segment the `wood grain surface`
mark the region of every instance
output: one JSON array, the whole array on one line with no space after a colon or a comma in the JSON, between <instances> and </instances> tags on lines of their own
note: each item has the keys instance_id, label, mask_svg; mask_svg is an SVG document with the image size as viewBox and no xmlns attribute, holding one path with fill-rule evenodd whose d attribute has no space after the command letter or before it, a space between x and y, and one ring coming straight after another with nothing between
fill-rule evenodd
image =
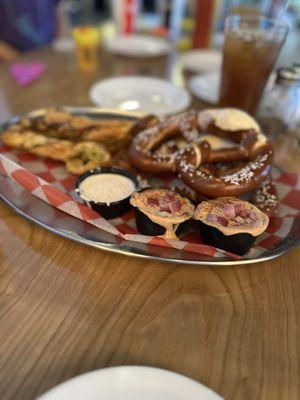
<instances>
[{"instance_id":1,"label":"wood grain surface","mask_svg":"<svg viewBox=\"0 0 300 400\"><path fill-rule=\"evenodd\" d=\"M276 260L242 267L195 267L162 263L131 258L85 247L54 235L21 218L1 202L0 207L0 400L31 400L46 390L71 377L90 370L116 365L147 365L170 369L195 379L210 387L228 399L280 400L300 398L300 336L299 332L300 318L300 248ZM121 59L102 53L100 69L93 74L78 73L72 56L58 55L48 51L39 51L23 58L30 60L44 60L48 69L43 77L26 89L18 88L7 73L7 65L0 65L0 105L1 119L37 108L58 104L89 105L88 93L91 83L103 76L121 74L147 74L181 80L185 79L171 60L158 59L154 62ZM299 154L292 164L298 170Z\"/></svg>"}]
</instances>

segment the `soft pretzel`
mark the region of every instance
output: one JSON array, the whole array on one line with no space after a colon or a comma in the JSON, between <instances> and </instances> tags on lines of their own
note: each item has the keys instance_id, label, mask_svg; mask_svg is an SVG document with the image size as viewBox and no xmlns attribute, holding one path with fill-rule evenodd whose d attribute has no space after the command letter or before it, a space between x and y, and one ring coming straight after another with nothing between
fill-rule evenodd
<instances>
[{"instance_id":1,"label":"soft pretzel","mask_svg":"<svg viewBox=\"0 0 300 400\"><path fill-rule=\"evenodd\" d=\"M156 124L138 133L134 138L131 146L129 150L129 160L138 169L146 172L157 173L161 173L173 171L175 170L175 160L179 148L172 153L165 153L156 151L162 144L181 135L188 131L194 131L197 127L197 114L194 110L174 116L170 117L160 121Z\"/></svg>"},{"instance_id":2,"label":"soft pretzel","mask_svg":"<svg viewBox=\"0 0 300 400\"><path fill-rule=\"evenodd\" d=\"M273 182L270 174L265 178L260 185L256 190L251 200L252 204L253 204L263 212L270 217L272 216L277 209L279 205L279 201L276 188Z\"/></svg>"},{"instance_id":3,"label":"soft pretzel","mask_svg":"<svg viewBox=\"0 0 300 400\"><path fill-rule=\"evenodd\" d=\"M208 110L198 113L192 110L160 121L153 125L153 119L150 119L152 126L139 132L134 139L129 151L129 158L132 164L137 168L145 172L158 173L170 172L176 169L175 165L180 151L191 143L198 144L203 142L207 142L203 148L206 152L206 162L213 162L242 160L249 158L252 149L257 146L258 142L264 143L266 137L260 133L259 125L247 114L242 111L235 109L218 109L216 110Z\"/></svg>"},{"instance_id":4,"label":"soft pretzel","mask_svg":"<svg viewBox=\"0 0 300 400\"><path fill-rule=\"evenodd\" d=\"M147 115L138 119L133 125L130 130L130 134L134 137L135 136L140 132L155 125L159 122L159 118L157 116L150 114L148 115Z\"/></svg>"},{"instance_id":5,"label":"soft pretzel","mask_svg":"<svg viewBox=\"0 0 300 400\"><path fill-rule=\"evenodd\" d=\"M276 187L272 179L271 174L268 174L262 181L256 189L247 195L247 199L254 205L264 213L270 217L275 213L279 205L279 201ZM246 165L246 163L237 161L230 163L204 164L203 168L217 177L219 177L232 174L239 170ZM190 187L184 184L179 186L173 187L173 190L188 198L195 204L212 199L209 196L196 192Z\"/></svg>"},{"instance_id":6,"label":"soft pretzel","mask_svg":"<svg viewBox=\"0 0 300 400\"><path fill-rule=\"evenodd\" d=\"M211 197L230 196L239 196L256 188L263 180L269 172L273 159L273 150L271 145L267 138L261 133L259 127L253 119L245 113L239 110L233 109L221 109L217 110L209 110L199 113L198 124L200 129L214 135L225 139L229 138L237 144L237 147L225 149L213 150L207 141L189 146L181 151L176 161L176 169L179 175L186 184L198 193ZM235 161L238 160L243 160L247 161L233 171L229 172L217 177L212 170L204 167L203 164L224 161Z\"/></svg>"}]
</instances>

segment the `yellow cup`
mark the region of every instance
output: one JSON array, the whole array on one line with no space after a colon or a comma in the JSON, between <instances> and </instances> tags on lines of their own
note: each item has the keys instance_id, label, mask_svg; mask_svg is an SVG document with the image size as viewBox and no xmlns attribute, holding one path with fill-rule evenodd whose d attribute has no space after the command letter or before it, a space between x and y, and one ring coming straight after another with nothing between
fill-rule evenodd
<instances>
[{"instance_id":1,"label":"yellow cup","mask_svg":"<svg viewBox=\"0 0 300 400\"><path fill-rule=\"evenodd\" d=\"M80 26L73 29L73 36L76 46L76 51L77 61L80 69L87 71L95 70L98 64L98 51L100 38L100 34L98 29L94 27L90 26Z\"/></svg>"}]
</instances>

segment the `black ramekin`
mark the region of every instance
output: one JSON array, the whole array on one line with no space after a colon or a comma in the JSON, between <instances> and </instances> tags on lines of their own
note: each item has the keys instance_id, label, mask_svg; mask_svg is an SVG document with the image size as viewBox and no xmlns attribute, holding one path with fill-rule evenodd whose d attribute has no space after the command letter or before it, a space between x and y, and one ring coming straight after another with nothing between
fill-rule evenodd
<instances>
[{"instance_id":1,"label":"black ramekin","mask_svg":"<svg viewBox=\"0 0 300 400\"><path fill-rule=\"evenodd\" d=\"M238 255L243 255L249 252L256 238L248 233L239 233L231 235L227 235L223 234L220 230L213 226L204 223L198 220L198 224L200 232L201 237L204 244L210 245Z\"/></svg>"},{"instance_id":2,"label":"black ramekin","mask_svg":"<svg viewBox=\"0 0 300 400\"><path fill-rule=\"evenodd\" d=\"M137 207L134 207L135 216L136 224L137 229L141 234L151 236L157 236L162 235L165 233L166 229L160 225L154 222L145 214ZM185 228L186 224L187 221L184 221L177 227L176 232L177 234ZM159 187L149 187L139 190L139 192L142 192L151 189L156 189L158 190L163 189L167 189L169 188ZM181 195L181 197L185 197L183 196Z\"/></svg>"},{"instance_id":3,"label":"black ramekin","mask_svg":"<svg viewBox=\"0 0 300 400\"><path fill-rule=\"evenodd\" d=\"M115 167L99 167L85 173L79 177L76 183L76 192L82 199L87 204L94 210L100 214L103 217L107 219L112 219L117 218L123 215L131 209L130 199L131 195L126 198L119 201L112 202L108 205L105 203L92 201L88 201L81 197L79 187L81 182L85 180L88 176L105 173L111 173L124 176L130 179L134 182L136 189L138 188L138 181L135 175L131 172L127 170Z\"/></svg>"},{"instance_id":4,"label":"black ramekin","mask_svg":"<svg viewBox=\"0 0 300 400\"><path fill-rule=\"evenodd\" d=\"M145 214L138 208L134 207L135 216L137 229L140 233L144 235L155 236L162 235L165 233L166 229L160 225L155 223Z\"/></svg>"}]
</instances>

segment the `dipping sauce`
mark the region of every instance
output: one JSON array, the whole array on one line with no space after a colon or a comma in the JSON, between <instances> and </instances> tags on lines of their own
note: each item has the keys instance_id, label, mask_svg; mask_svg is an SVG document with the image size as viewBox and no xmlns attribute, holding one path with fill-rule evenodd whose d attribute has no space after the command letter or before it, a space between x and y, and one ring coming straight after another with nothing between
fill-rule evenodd
<instances>
[{"instance_id":1,"label":"dipping sauce","mask_svg":"<svg viewBox=\"0 0 300 400\"><path fill-rule=\"evenodd\" d=\"M125 176L119 174L111 173L101 173L87 176L80 184L78 188L81 198L89 202L90 201L98 203L105 203L108 205L111 203L119 201L125 199L130 196L136 190L136 186L134 182L129 178Z\"/></svg>"}]
</instances>

